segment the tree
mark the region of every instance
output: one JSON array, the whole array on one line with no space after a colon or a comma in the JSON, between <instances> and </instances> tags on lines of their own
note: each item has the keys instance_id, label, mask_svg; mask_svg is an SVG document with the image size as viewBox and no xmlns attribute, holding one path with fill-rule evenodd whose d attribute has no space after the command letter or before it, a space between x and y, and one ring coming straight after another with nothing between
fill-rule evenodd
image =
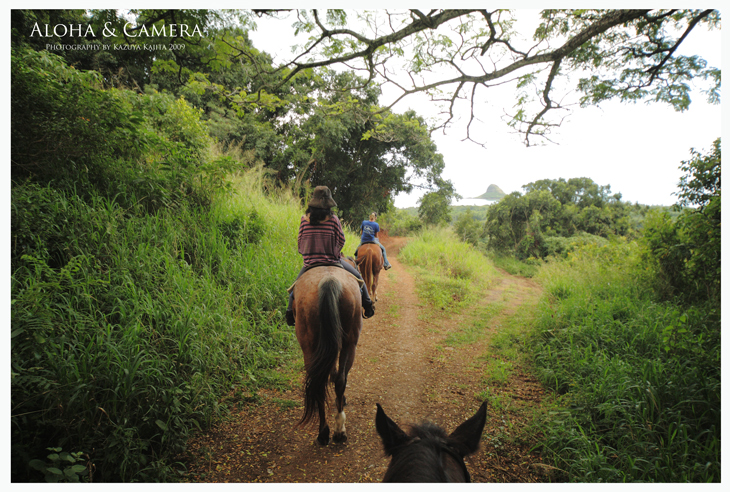
<instances>
[{"instance_id":1,"label":"tree","mask_svg":"<svg viewBox=\"0 0 730 492\"><path fill-rule=\"evenodd\" d=\"M516 38L517 13L507 10L432 10L426 13L416 9L404 11L389 10L356 12L354 20L343 10L296 10L296 30L310 36L289 61L276 68L284 83L308 70L334 65L366 74L367 83L390 84L401 93L386 109L410 94L422 92L445 104L445 116L438 127L445 128L453 121L459 99L469 100L471 115L466 134L477 117L479 92L504 83L514 83L517 99L509 124L524 134L526 143L533 137L548 138L551 128L561 123L546 117L565 107L559 102L572 86L581 93L580 105L594 105L610 99L626 101L650 100L667 103L681 112L690 105L690 79L708 79L707 97L711 102L719 102L720 70L707 65L701 57L677 54L679 46L700 26L710 29L719 27L720 15L718 10L592 10L544 10L531 42L523 43ZM279 15L279 11L259 10L258 15ZM568 79L571 73L581 74L577 83Z\"/></svg>"},{"instance_id":2,"label":"tree","mask_svg":"<svg viewBox=\"0 0 730 492\"><path fill-rule=\"evenodd\" d=\"M582 177L580 178L571 178L566 181L563 177L556 180L550 179L545 179L536 181L523 186L525 193L542 190L548 191L554 197L564 205L573 204L581 208L592 205L599 207L609 203L614 197L610 195L611 192L610 185L603 186L599 185L589 178Z\"/></svg>"},{"instance_id":3,"label":"tree","mask_svg":"<svg viewBox=\"0 0 730 492\"><path fill-rule=\"evenodd\" d=\"M438 190L427 193L419 199L418 215L422 222L429 225L436 225L449 223L451 219L451 213L450 206L452 199L457 199L462 198L455 191L453 185L450 181L438 179Z\"/></svg>"},{"instance_id":4,"label":"tree","mask_svg":"<svg viewBox=\"0 0 730 492\"><path fill-rule=\"evenodd\" d=\"M211 134L225 146L235 146L250 153L274 171L279 183L296 187L303 183L329 186L337 198L342 219L358 221L372 210L384 211L397 192L410 192L418 178L427 189L434 189L444 166L424 120L413 111L397 114L378 105L381 90L350 72L336 72L325 68L301 71L280 84L281 76L271 65L271 57L255 48L248 37L253 12L248 11L180 10L94 10L47 15L40 11L19 11L14 18L14 44L24 44L32 22L73 17L79 24L87 24L96 35L74 39L74 43L89 45L104 43L114 47L103 50L77 50L84 53L74 60L80 68L97 70L102 75L96 79L102 87L131 86L138 92L154 91L169 92L200 108ZM206 36L183 34L178 25L196 26L196 32L204 31ZM47 43L65 42L62 38L50 37ZM119 35L102 37L100 33L112 31ZM70 56L67 50L62 50L61 55ZM89 53L101 53L99 59Z\"/></svg>"},{"instance_id":5,"label":"tree","mask_svg":"<svg viewBox=\"0 0 730 492\"><path fill-rule=\"evenodd\" d=\"M691 303L707 301L713 305L719 304L721 291L721 141L718 137L713 143L711 151L704 154L692 148L690 160L682 161L680 169L685 172L680 181L677 195L679 199L677 206L681 211L677 217L673 217L666 211L653 210L648 213L644 226L641 241L645 249L644 257L653 268L656 279L656 289L661 297Z\"/></svg>"},{"instance_id":6,"label":"tree","mask_svg":"<svg viewBox=\"0 0 730 492\"><path fill-rule=\"evenodd\" d=\"M680 204L697 206L695 210L687 210L680 218L680 224L687 232L689 246L692 254L687 266L690 277L694 278L703 295L712 300L719 300L721 281L721 141L718 137L713 144L712 152L705 156L693 149L691 160L682 162L681 169L687 173L680 181Z\"/></svg>"},{"instance_id":7,"label":"tree","mask_svg":"<svg viewBox=\"0 0 730 492\"><path fill-rule=\"evenodd\" d=\"M516 253L518 257L544 257L555 252L564 250L565 241L561 239L586 234L606 238L616 235L625 235L630 232L629 207L621 201L620 194L610 195L610 185L598 185L589 178L574 178L567 180L561 179L555 180L544 179L524 185L525 195L515 192L506 196L498 203L488 208L484 231L491 249L504 253Z\"/></svg>"},{"instance_id":8,"label":"tree","mask_svg":"<svg viewBox=\"0 0 730 492\"><path fill-rule=\"evenodd\" d=\"M466 212L459 216L454 225L454 229L458 237L464 242L477 246L479 242L484 236L484 229L474 217L472 210L467 210Z\"/></svg>"},{"instance_id":9,"label":"tree","mask_svg":"<svg viewBox=\"0 0 730 492\"><path fill-rule=\"evenodd\" d=\"M326 185L333 191L342 219L358 223L373 211L384 212L396 193L412 191L416 177L422 179L430 189L440 186L444 162L429 134L424 121L413 110L403 113L381 112L377 102L380 90L376 87L363 87L356 91L348 89L355 75L328 71L320 73L312 83L315 89L324 84L342 87L339 92L326 92L317 97L318 91L312 90L312 96L292 104L292 112L297 113L297 124L288 126L284 133L286 148L269 163L284 183L307 182L313 186Z\"/></svg>"},{"instance_id":10,"label":"tree","mask_svg":"<svg viewBox=\"0 0 730 492\"><path fill-rule=\"evenodd\" d=\"M11 177L16 184L27 180L61 189L66 188L83 197L95 194L115 196L117 201L143 204L150 210L177 205L184 200L207 204L210 190L223 186L221 165L208 162L208 152L211 141L204 123L200 121L200 111L192 107L183 99L152 91L142 94L120 89L104 89L98 72L76 70L55 54L18 47L11 52Z\"/></svg>"},{"instance_id":11,"label":"tree","mask_svg":"<svg viewBox=\"0 0 730 492\"><path fill-rule=\"evenodd\" d=\"M469 139L485 92L496 86L510 84L515 92L514 111L507 115L509 124L525 136L525 141L546 140L572 102L562 102L573 89L580 94L579 105L595 105L611 99L626 101L647 100L666 103L680 111L690 107L690 81L706 80L705 91L710 102L720 103L720 69L709 66L700 56L679 54L679 48L698 28L712 29L720 27L720 11L709 9L543 10L531 40L519 40L518 32L524 11L474 9L392 10L359 11L329 10L296 10L294 29L309 36L288 61L275 66L261 62L262 53L252 46L245 32L255 27L255 16L280 16L281 10L199 10L92 10L89 22L99 29L107 23L119 30L129 22L132 35L156 27L186 23L199 26L206 36L187 35L179 32L174 36L126 36L114 38L114 42L127 45L185 44L185 49L164 52L132 51L66 54L83 58L88 65L78 67L99 69L109 81L116 77L143 87L155 71L166 73L182 86L197 81L197 75L239 63L250 67L257 83L218 94L242 105L276 104L269 96L279 94L293 81L325 66L363 75L353 81L351 89L370 84L393 86L399 94L381 110L390 110L397 101L416 93L427 93L435 102L443 103L443 117L436 128L448 128L464 100L470 115L466 132ZM23 11L13 16L13 36L30 26L36 11ZM78 18L78 11L65 11L59 18Z\"/></svg>"}]
</instances>

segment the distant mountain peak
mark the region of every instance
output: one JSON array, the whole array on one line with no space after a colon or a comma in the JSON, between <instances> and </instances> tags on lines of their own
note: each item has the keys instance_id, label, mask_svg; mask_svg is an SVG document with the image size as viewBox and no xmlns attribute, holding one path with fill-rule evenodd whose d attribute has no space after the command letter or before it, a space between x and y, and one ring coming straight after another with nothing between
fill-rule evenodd
<instances>
[{"instance_id":1,"label":"distant mountain peak","mask_svg":"<svg viewBox=\"0 0 730 492\"><path fill-rule=\"evenodd\" d=\"M487 189L486 193L474 198L495 201L500 199L507 194L498 186L494 184L490 184Z\"/></svg>"}]
</instances>

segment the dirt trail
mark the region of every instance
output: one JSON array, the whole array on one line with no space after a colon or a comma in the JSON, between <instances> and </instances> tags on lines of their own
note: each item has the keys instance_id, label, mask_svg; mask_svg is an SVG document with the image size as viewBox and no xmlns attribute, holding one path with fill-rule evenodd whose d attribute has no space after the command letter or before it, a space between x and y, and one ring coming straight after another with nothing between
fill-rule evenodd
<instances>
[{"instance_id":1,"label":"dirt trail","mask_svg":"<svg viewBox=\"0 0 730 492\"><path fill-rule=\"evenodd\" d=\"M407 239L385 237L384 241L393 269L381 273L376 315L364 323L354 366L348 380L346 409L348 442L321 447L315 443L316 429L299 429L295 427L301 415L301 381L295 381L289 389L261 391L259 404L242 406L230 419L189 442L189 482L380 482L388 463L374 426L375 402L380 403L388 415L401 425L429 420L441 425L449 432L475 412L480 404L477 394L488 386L483 374L484 358L492 334L524 305L537 301L540 289L534 282L502 273L485 297L483 305L498 305L503 308L489 320L485 335L474 342L453 347L443 344L445 337L473 321L474 310L455 316L429 316L417 297L415 279L398 260L397 254ZM542 389L529 375L513 372L506 383L487 388L488 393L501 402L498 408L490 408L480 450L466 460L473 482L533 482L545 480L544 467L538 456L529 453L530 443L510 438L526 423L521 408L537 404L542 399ZM333 410L329 418L332 427L334 414Z\"/></svg>"}]
</instances>

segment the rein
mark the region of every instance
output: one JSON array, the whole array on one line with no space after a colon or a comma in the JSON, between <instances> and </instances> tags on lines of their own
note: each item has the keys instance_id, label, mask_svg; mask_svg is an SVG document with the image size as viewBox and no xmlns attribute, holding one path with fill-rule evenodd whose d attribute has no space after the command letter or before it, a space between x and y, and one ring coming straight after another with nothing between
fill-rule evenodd
<instances>
[{"instance_id":1,"label":"rein","mask_svg":"<svg viewBox=\"0 0 730 492\"><path fill-rule=\"evenodd\" d=\"M466 483L471 483L470 475L467 469L463 458L455 452L452 448L445 444L441 444L441 451L451 456L460 466L464 475ZM445 472L442 471L445 479Z\"/></svg>"},{"instance_id":2,"label":"rein","mask_svg":"<svg viewBox=\"0 0 730 492\"><path fill-rule=\"evenodd\" d=\"M460 466L466 483L471 483L470 475L466 467L463 457L455 451L447 444L441 441L438 446L440 451L452 457ZM443 460L441 460L441 468L440 473L444 482L448 482L444 469L443 464ZM422 439L420 437L416 437L409 442L414 443L419 441Z\"/></svg>"}]
</instances>

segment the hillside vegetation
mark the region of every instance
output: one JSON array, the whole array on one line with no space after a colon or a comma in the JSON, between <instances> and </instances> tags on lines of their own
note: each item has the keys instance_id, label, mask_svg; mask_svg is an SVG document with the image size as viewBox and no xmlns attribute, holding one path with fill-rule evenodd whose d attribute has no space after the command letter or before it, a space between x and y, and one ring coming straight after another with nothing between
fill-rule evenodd
<instances>
[{"instance_id":1,"label":"hillside vegetation","mask_svg":"<svg viewBox=\"0 0 730 492\"><path fill-rule=\"evenodd\" d=\"M47 53L25 52L13 57L13 150L22 171L34 170L13 182L11 201L11 406L12 480L85 481L150 481L175 479L175 456L183 450L188 435L221 417L233 402L254 397L259 386L276 384L278 367L292 355L293 331L282 322L287 289L302 264L295 245L302 201L289 190L274 187L267 171L254 164L251 152L221 151L208 136L199 113L184 100L156 92L141 94L101 88L94 75L77 72ZM346 251L351 254L359 239L348 230ZM23 111L33 101L41 102L33 112ZM76 157L64 159L57 147Z\"/></svg>"}]
</instances>

